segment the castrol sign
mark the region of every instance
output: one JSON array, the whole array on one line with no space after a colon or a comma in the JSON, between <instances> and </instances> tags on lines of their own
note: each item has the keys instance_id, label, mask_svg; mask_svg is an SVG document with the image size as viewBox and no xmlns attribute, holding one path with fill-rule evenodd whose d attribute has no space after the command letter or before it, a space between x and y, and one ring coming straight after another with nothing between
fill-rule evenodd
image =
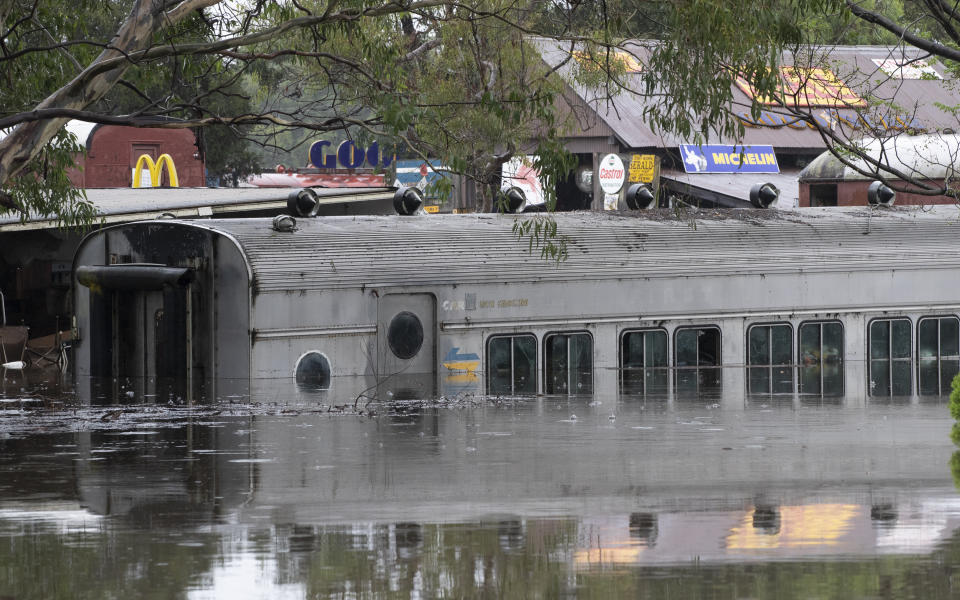
<instances>
[{"instance_id":1,"label":"castrol sign","mask_svg":"<svg viewBox=\"0 0 960 600\"><path fill-rule=\"evenodd\" d=\"M598 172L598 181L601 188L606 194L615 194L619 192L622 187L625 180L625 168L623 163L619 156L615 154L608 154L601 159Z\"/></svg>"}]
</instances>

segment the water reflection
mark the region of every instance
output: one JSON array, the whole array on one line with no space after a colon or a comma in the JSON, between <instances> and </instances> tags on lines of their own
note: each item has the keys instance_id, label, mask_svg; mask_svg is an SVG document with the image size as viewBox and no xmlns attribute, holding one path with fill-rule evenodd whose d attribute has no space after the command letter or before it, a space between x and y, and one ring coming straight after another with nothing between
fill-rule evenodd
<instances>
[{"instance_id":1,"label":"water reflection","mask_svg":"<svg viewBox=\"0 0 960 600\"><path fill-rule=\"evenodd\" d=\"M175 420L163 418L171 409L148 404L126 413L113 403L43 412L45 428L15 429L27 408L2 405L0 418L0 595L19 598L186 597L641 597L891 597L890 590L910 590L918 598L951 598L951 567L960 557L960 504L947 464L957 465L944 401L733 394L728 384L723 394L656 394L526 397L434 405L398 389L392 400L373 403L368 414L309 411L307 406L348 402L279 388L252 391L243 416L232 415L228 399ZM4 389L3 399L67 402L61 391Z\"/></svg>"}]
</instances>

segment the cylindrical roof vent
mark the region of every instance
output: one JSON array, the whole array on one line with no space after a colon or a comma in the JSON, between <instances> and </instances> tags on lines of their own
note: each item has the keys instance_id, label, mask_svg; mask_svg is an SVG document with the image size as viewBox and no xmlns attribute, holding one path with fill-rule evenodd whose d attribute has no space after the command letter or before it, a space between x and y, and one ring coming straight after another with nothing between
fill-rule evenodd
<instances>
[{"instance_id":1,"label":"cylindrical roof vent","mask_svg":"<svg viewBox=\"0 0 960 600\"><path fill-rule=\"evenodd\" d=\"M644 183L636 183L629 186L625 194L625 201L628 208L632 210L638 210L652 208L655 204L656 197L649 185Z\"/></svg>"},{"instance_id":2,"label":"cylindrical roof vent","mask_svg":"<svg viewBox=\"0 0 960 600\"><path fill-rule=\"evenodd\" d=\"M522 212L526 206L526 199L525 194L521 188L514 186L506 190L502 190L497 193L496 202L496 208L498 212L515 213Z\"/></svg>"},{"instance_id":3,"label":"cylindrical roof vent","mask_svg":"<svg viewBox=\"0 0 960 600\"><path fill-rule=\"evenodd\" d=\"M289 215L276 215L272 221L272 228L277 231L282 232L293 232L296 228L296 221L294 217Z\"/></svg>"},{"instance_id":4,"label":"cylindrical roof vent","mask_svg":"<svg viewBox=\"0 0 960 600\"><path fill-rule=\"evenodd\" d=\"M294 217L315 217L318 213L320 205L318 196L311 188L305 188L292 192L288 195L287 204L288 210Z\"/></svg>"},{"instance_id":5,"label":"cylindrical roof vent","mask_svg":"<svg viewBox=\"0 0 960 600\"><path fill-rule=\"evenodd\" d=\"M757 208L768 208L775 207L780 193L779 189L773 183L760 183L751 187L749 195L751 204Z\"/></svg>"},{"instance_id":6,"label":"cylindrical roof vent","mask_svg":"<svg viewBox=\"0 0 960 600\"><path fill-rule=\"evenodd\" d=\"M889 187L884 184L880 181L873 181L868 188L868 201L870 205L891 206L895 203L896 193Z\"/></svg>"},{"instance_id":7,"label":"cylindrical roof vent","mask_svg":"<svg viewBox=\"0 0 960 600\"><path fill-rule=\"evenodd\" d=\"M401 186L396 191L393 200L393 204L396 211L399 215L407 216L416 214L421 208L423 204L423 195L421 190L415 187L409 187Z\"/></svg>"}]
</instances>

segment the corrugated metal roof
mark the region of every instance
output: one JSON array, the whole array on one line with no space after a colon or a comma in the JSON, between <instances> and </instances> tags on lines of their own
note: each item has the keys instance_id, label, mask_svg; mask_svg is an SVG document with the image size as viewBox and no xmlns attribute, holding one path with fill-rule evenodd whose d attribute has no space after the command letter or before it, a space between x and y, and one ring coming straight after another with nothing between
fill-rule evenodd
<instances>
[{"instance_id":1,"label":"corrugated metal roof","mask_svg":"<svg viewBox=\"0 0 960 600\"><path fill-rule=\"evenodd\" d=\"M960 100L948 70L931 60L931 68L944 79L909 79L893 78L885 74L874 61L893 59L899 62L925 56L920 50L900 47L894 48L874 46L839 46L830 49L822 64L829 64L832 72L863 98L870 96L880 110L893 110L884 101L893 100L898 111L916 119L917 123L932 131L958 127L958 118L937 105L955 106ZM627 148L674 147L691 141L666 133L652 131L644 117L644 112L657 98L624 90L609 98L605 90L588 89L572 81L572 58L560 71L574 92L595 110ZM778 149L808 150L825 148L825 144L817 131L808 127L794 128L781 124L780 126L748 127L742 140L710 139L706 143L737 143L774 146ZM570 57L570 44L541 38L530 38L548 64L554 67ZM813 114L853 138L861 137L863 133L833 119L823 109L813 108ZM623 44L642 63L649 57L653 41L634 41ZM735 111L749 111L750 99L744 91L732 83ZM626 83L635 90L643 89L642 73L626 74ZM784 65L793 65L793 59L788 53L783 60ZM851 109L842 109L843 114L852 113ZM894 122L887 113L886 121Z\"/></svg>"},{"instance_id":2,"label":"corrugated metal roof","mask_svg":"<svg viewBox=\"0 0 960 600\"><path fill-rule=\"evenodd\" d=\"M268 219L209 220L192 222L195 226L214 229L234 237L248 256L260 291L420 285L445 283L529 282L547 279L562 281L589 279L602 276L649 277L684 275L694 276L744 272L760 274L849 268L853 265L896 264L905 269L914 264L960 267L960 210L953 206L919 209L915 207L828 209L699 211L695 219L660 210L623 215L596 213L559 213L551 215L568 244L569 258L559 264L528 252L527 240L518 241L512 228L515 221L532 217L503 215L439 215L427 217L334 217L298 220L298 229L291 233L274 232Z\"/></svg>"},{"instance_id":3,"label":"corrugated metal roof","mask_svg":"<svg viewBox=\"0 0 960 600\"><path fill-rule=\"evenodd\" d=\"M87 198L93 205L104 224L127 222L156 217L167 212L179 218L199 217L266 210L282 210L286 207L287 197L294 189L246 188L105 188L85 190ZM321 203L339 203L357 201L376 200L393 197L393 188L312 188L320 198ZM45 229L52 229L58 226L56 219L32 215L23 223L16 213L0 214L0 232Z\"/></svg>"}]
</instances>

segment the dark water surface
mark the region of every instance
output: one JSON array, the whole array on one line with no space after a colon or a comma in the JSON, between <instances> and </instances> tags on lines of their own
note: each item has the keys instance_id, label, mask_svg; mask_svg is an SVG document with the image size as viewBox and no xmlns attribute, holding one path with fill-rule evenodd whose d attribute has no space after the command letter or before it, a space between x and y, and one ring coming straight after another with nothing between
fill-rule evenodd
<instances>
[{"instance_id":1,"label":"dark water surface","mask_svg":"<svg viewBox=\"0 0 960 600\"><path fill-rule=\"evenodd\" d=\"M7 379L0 392L0 598L558 598L960 598L960 500L951 475L950 421L945 399L863 399L743 398L597 397L378 403L360 414L350 406L331 411L329 399L286 402L282 394L191 406L154 404L137 397L127 404L76 403L67 385Z\"/></svg>"}]
</instances>

